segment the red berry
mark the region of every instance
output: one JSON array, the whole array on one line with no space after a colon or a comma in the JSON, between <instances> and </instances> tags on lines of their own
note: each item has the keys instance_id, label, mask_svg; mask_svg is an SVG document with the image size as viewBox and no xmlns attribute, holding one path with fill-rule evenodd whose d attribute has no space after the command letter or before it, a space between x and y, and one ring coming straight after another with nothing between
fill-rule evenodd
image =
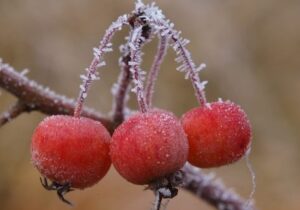
<instances>
[{"instance_id":1,"label":"red berry","mask_svg":"<svg viewBox=\"0 0 300 210\"><path fill-rule=\"evenodd\" d=\"M215 102L205 106L195 108L186 113L182 118L182 123L189 140L189 154L188 161L193 165L203 168L215 167L225 165L236 161L244 155L248 148L251 138L251 126L244 111L237 105L228 101L226 102Z\"/></svg>"},{"instance_id":2,"label":"red berry","mask_svg":"<svg viewBox=\"0 0 300 210\"><path fill-rule=\"evenodd\" d=\"M58 115L54 116L48 117L41 122L35 130L32 138L31 151L31 156L34 166L39 170L42 175L55 182L61 184L69 183L71 187L82 189L93 185L99 181L107 172L111 164L109 153L110 135L104 126L99 122L83 117L77 118L69 116L64 116Z\"/></svg>"},{"instance_id":3,"label":"red berry","mask_svg":"<svg viewBox=\"0 0 300 210\"><path fill-rule=\"evenodd\" d=\"M135 184L147 184L160 178L170 174L178 170L183 166L187 159L188 151L188 142L183 129L179 121L172 113L159 110L152 110L145 113L139 113L131 117L118 127L113 134L111 146L111 154L112 162L117 171L127 180Z\"/></svg>"}]
</instances>

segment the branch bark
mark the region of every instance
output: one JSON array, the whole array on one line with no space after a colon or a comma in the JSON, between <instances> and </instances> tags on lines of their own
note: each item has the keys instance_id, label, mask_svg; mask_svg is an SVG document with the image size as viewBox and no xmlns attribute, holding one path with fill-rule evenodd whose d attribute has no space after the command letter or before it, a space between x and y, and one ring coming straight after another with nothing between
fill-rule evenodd
<instances>
[{"instance_id":1,"label":"branch bark","mask_svg":"<svg viewBox=\"0 0 300 210\"><path fill-rule=\"evenodd\" d=\"M199 169L194 167L187 163L182 169L185 175L182 188L188 191L207 202L218 209L223 210L256 210L252 201L248 202L243 199L237 194L233 191L225 187L220 180L215 180L213 175L209 175L205 174Z\"/></svg>"},{"instance_id":2,"label":"branch bark","mask_svg":"<svg viewBox=\"0 0 300 210\"><path fill-rule=\"evenodd\" d=\"M30 80L22 74L16 71L10 66L8 64L4 64L0 62L0 87L4 89L16 97L21 102L28 107L26 111L39 111L45 114L50 115L58 114L67 115L71 115L74 113L75 105L75 100L66 97L62 95L56 93L48 88L44 88L43 86L32 80ZM86 117L94 119L100 121L111 133L113 129L110 119L105 118L104 115L89 108L84 108L82 115Z\"/></svg>"}]
</instances>

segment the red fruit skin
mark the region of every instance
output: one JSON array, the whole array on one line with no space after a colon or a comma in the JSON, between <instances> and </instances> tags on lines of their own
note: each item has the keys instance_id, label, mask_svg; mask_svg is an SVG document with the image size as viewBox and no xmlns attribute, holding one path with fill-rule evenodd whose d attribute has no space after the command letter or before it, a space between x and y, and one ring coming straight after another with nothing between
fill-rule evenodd
<instances>
[{"instance_id":1,"label":"red fruit skin","mask_svg":"<svg viewBox=\"0 0 300 210\"><path fill-rule=\"evenodd\" d=\"M192 109L182 116L182 124L188 137L189 145L189 155L188 160L192 165L203 168L216 167L232 163L240 159L247 151L251 140L251 126L244 111L237 105L229 101L225 102L215 102L205 106Z\"/></svg>"},{"instance_id":2,"label":"red fruit skin","mask_svg":"<svg viewBox=\"0 0 300 210\"><path fill-rule=\"evenodd\" d=\"M170 174L178 170L183 166L187 159L188 153L188 142L183 129L179 121L172 113L160 110L151 110L145 113L139 113L131 117L120 125L115 131L112 137L111 148L111 153L112 162L117 171L127 180L135 184L144 185Z\"/></svg>"},{"instance_id":3,"label":"red fruit skin","mask_svg":"<svg viewBox=\"0 0 300 210\"><path fill-rule=\"evenodd\" d=\"M110 135L104 126L99 122L83 117L78 118L67 116L58 115L45 118L37 127L34 132L31 145L31 157L33 165L39 170L41 174L51 180L61 184L69 183L74 188L84 189L93 185L96 183L106 174L110 167L111 163L109 155L109 146L111 138Z\"/></svg>"}]
</instances>

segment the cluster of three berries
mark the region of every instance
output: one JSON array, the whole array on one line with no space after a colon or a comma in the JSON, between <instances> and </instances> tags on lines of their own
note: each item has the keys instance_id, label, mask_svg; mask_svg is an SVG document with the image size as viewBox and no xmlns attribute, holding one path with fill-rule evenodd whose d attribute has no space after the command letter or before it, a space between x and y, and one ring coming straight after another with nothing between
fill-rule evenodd
<instances>
[{"instance_id":1,"label":"cluster of three berries","mask_svg":"<svg viewBox=\"0 0 300 210\"><path fill-rule=\"evenodd\" d=\"M215 102L208 105L195 108L184 114L180 122L172 113L160 110L151 110L145 113L139 113L132 116L118 127L114 132L112 138L106 129L100 122L82 117L78 118L69 116L52 116L48 117L38 125L33 135L31 149L33 163L43 176L62 185L67 184L74 188L83 189L93 185L103 178L109 169L112 162L117 171L127 180L135 184L148 184L158 179L176 172L188 161L193 165L204 168L213 167L229 164L241 158L249 147L251 136L251 128L245 112L237 105L231 102Z\"/></svg>"}]
</instances>

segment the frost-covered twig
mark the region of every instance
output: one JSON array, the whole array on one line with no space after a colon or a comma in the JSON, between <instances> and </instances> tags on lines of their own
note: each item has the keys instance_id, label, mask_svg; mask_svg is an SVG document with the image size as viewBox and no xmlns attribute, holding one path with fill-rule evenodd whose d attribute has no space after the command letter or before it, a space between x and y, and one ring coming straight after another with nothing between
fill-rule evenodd
<instances>
[{"instance_id":1,"label":"frost-covered twig","mask_svg":"<svg viewBox=\"0 0 300 210\"><path fill-rule=\"evenodd\" d=\"M7 64L5 64L0 61L0 87L4 89L12 94L18 98L18 100L25 104L27 107L26 111L39 111L45 114L51 115L56 114L72 115L74 111L75 105L75 101L64 96L56 93L48 88L42 86L36 82L27 78L24 74L18 72L11 67ZM112 126L110 120L105 118L102 114L93 110L88 108L84 108L82 115L100 121L112 132Z\"/></svg>"},{"instance_id":2,"label":"frost-covered twig","mask_svg":"<svg viewBox=\"0 0 300 210\"><path fill-rule=\"evenodd\" d=\"M155 58L151 67L149 73L146 84L145 89L145 94L146 102L150 108L152 105L152 98L154 90L155 82L157 78L160 68L167 51L169 38L168 36L160 36L158 48Z\"/></svg>"},{"instance_id":3,"label":"frost-covered twig","mask_svg":"<svg viewBox=\"0 0 300 210\"><path fill-rule=\"evenodd\" d=\"M30 108L24 104L24 103L19 100L17 102L10 107L9 108L7 111L3 112L0 116L0 127L7 123L8 122L12 120L24 112L28 111L29 113L30 109Z\"/></svg>"},{"instance_id":4,"label":"frost-covered twig","mask_svg":"<svg viewBox=\"0 0 300 210\"><path fill-rule=\"evenodd\" d=\"M103 60L103 55L107 52L113 51L112 50L111 46L112 48L111 40L114 34L119 30L121 30L123 25L127 23L128 23L128 19L127 15L123 15L118 18L117 21L113 22L108 29L107 29L105 34L98 47L99 48L93 48L93 53L94 57L90 65L86 70L87 71L86 75L82 75L81 77L83 81L83 83L80 87L80 92L77 100L77 104L75 109L74 114L75 117L79 117L81 113L81 111L84 101L87 96L88 91L92 81L98 79L97 68L101 67L105 65L105 63Z\"/></svg>"},{"instance_id":5,"label":"frost-covered twig","mask_svg":"<svg viewBox=\"0 0 300 210\"><path fill-rule=\"evenodd\" d=\"M208 175L204 174L201 170L194 167L188 164L186 164L182 169L185 175L182 187L186 190L194 194L220 210L255 210L253 203L249 203L249 204L238 195L234 192L224 186L220 181L216 181L212 175Z\"/></svg>"}]
</instances>

